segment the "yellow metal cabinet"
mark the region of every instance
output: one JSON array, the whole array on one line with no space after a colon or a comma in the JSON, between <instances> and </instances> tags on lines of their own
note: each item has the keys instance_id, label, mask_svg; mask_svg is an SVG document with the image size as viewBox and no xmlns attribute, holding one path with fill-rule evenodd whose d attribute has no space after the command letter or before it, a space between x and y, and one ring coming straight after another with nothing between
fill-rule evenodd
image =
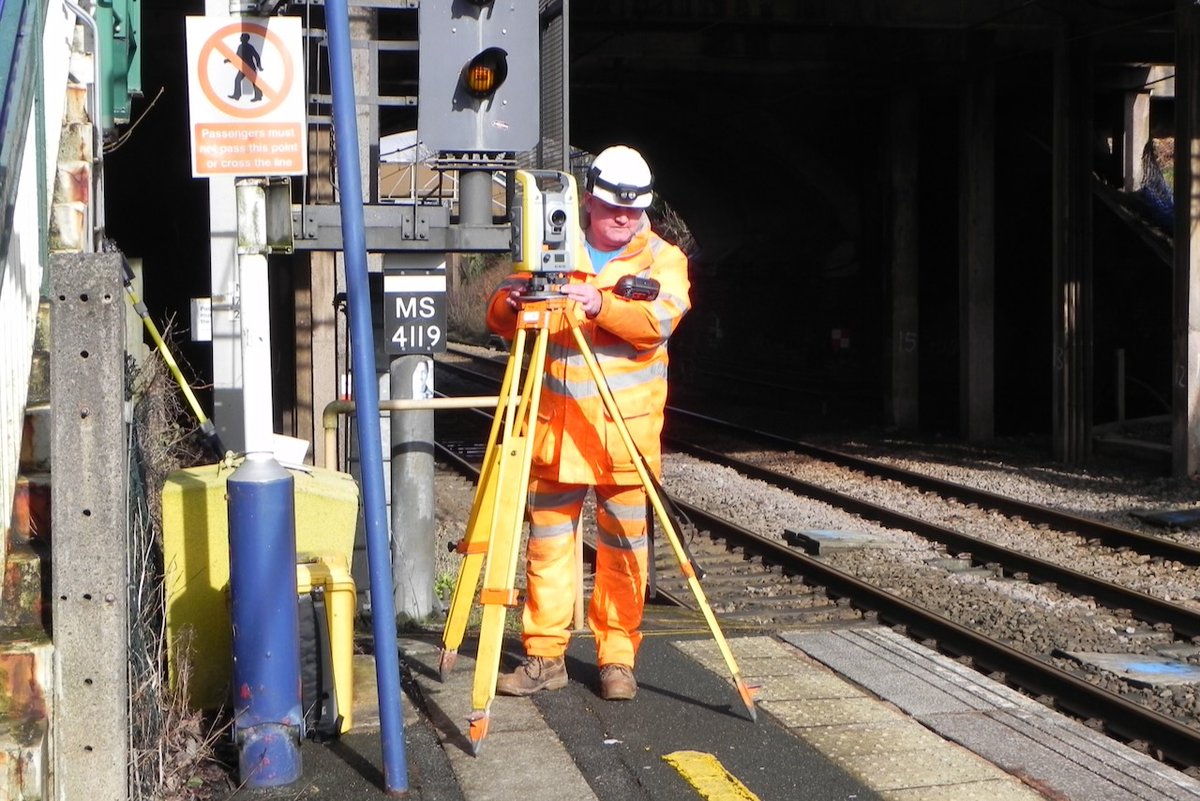
<instances>
[{"instance_id":1,"label":"yellow metal cabinet","mask_svg":"<svg viewBox=\"0 0 1200 801\"><path fill-rule=\"evenodd\" d=\"M192 708L215 709L227 703L231 668L231 642L226 590L229 579L228 513L225 483L241 460L180 470L168 476L162 491L165 613L168 642L168 665L172 683L177 681L184 648L190 650L192 669L188 690ZM322 468L291 469L294 480L297 553L333 554L350 564L359 510L359 488L349 474Z\"/></svg>"}]
</instances>

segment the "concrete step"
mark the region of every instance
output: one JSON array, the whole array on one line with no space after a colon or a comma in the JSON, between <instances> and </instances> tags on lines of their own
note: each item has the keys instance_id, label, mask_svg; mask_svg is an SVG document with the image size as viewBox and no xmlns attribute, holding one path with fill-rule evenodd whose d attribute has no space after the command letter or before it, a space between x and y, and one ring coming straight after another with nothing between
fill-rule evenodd
<instances>
[{"instance_id":1,"label":"concrete step","mask_svg":"<svg viewBox=\"0 0 1200 801\"><path fill-rule=\"evenodd\" d=\"M48 628L49 624L47 613L49 609L48 565L50 549L51 490L49 473L19 475L14 493L12 517L3 556L3 573L0 582L0 627L31 628Z\"/></svg>"},{"instance_id":2,"label":"concrete step","mask_svg":"<svg viewBox=\"0 0 1200 801\"><path fill-rule=\"evenodd\" d=\"M49 609L41 549L26 543L11 544L7 555L3 577L3 586L0 590L0 629L47 629L49 625L46 613Z\"/></svg>"},{"instance_id":3,"label":"concrete step","mask_svg":"<svg viewBox=\"0 0 1200 801\"><path fill-rule=\"evenodd\" d=\"M50 354L50 315L51 303L43 297L39 304L33 344L31 366L26 404L28 408L49 406L50 398L49 360Z\"/></svg>"},{"instance_id":4,"label":"concrete step","mask_svg":"<svg viewBox=\"0 0 1200 801\"><path fill-rule=\"evenodd\" d=\"M36 404L30 403L25 410L20 453L20 469L27 473L44 472L50 470L50 443L52 424L51 407L47 404Z\"/></svg>"},{"instance_id":5,"label":"concrete step","mask_svg":"<svg viewBox=\"0 0 1200 801\"><path fill-rule=\"evenodd\" d=\"M49 547L51 531L51 478L50 473L24 473L18 476L14 493L12 517L9 538L10 545L22 543L28 544L35 543Z\"/></svg>"},{"instance_id":6,"label":"concrete step","mask_svg":"<svg viewBox=\"0 0 1200 801\"><path fill-rule=\"evenodd\" d=\"M0 797L18 801L39 801L50 797L49 775L50 769L49 739L50 701L53 696L52 677L53 647L43 631L0 628Z\"/></svg>"}]
</instances>

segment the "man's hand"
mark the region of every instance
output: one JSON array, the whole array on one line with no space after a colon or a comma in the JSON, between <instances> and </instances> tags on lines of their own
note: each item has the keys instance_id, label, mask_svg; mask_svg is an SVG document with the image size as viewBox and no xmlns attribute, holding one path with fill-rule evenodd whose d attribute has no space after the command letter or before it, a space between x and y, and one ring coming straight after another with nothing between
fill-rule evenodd
<instances>
[{"instance_id":1,"label":"man's hand","mask_svg":"<svg viewBox=\"0 0 1200 801\"><path fill-rule=\"evenodd\" d=\"M593 318L600 312L602 305L602 296L598 289L590 284L578 283L569 283L561 286L560 290L563 295L579 304L585 315L589 319Z\"/></svg>"},{"instance_id":2,"label":"man's hand","mask_svg":"<svg viewBox=\"0 0 1200 801\"><path fill-rule=\"evenodd\" d=\"M510 289L506 298L506 302L510 309L515 312L520 310L523 303L522 296L528 292L530 288L530 282L527 280Z\"/></svg>"}]
</instances>

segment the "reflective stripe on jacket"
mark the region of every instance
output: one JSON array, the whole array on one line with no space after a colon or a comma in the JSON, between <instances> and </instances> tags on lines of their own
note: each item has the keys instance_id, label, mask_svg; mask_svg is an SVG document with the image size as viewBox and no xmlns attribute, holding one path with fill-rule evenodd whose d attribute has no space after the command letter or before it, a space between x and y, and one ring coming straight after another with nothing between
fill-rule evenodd
<instances>
[{"instance_id":1,"label":"reflective stripe on jacket","mask_svg":"<svg viewBox=\"0 0 1200 801\"><path fill-rule=\"evenodd\" d=\"M571 283L590 283L601 290L602 308L595 318L588 321L576 303L563 313L574 315L597 360L635 444L656 477L660 474L661 448L660 439L667 393L668 339L690 306L686 255L652 232L644 216L641 228L629 244L596 275L585 269L570 274ZM550 324L550 339L534 437L533 475L573 484L636 484L641 480L613 422L606 412L599 392L564 318L555 314ZM490 300L486 322L492 331L510 340L515 336L516 316L506 301L508 291L523 277L519 275L507 278ZM620 278L631 273L659 281L660 292L654 301L631 301L610 292ZM577 257L590 266L583 248Z\"/></svg>"}]
</instances>

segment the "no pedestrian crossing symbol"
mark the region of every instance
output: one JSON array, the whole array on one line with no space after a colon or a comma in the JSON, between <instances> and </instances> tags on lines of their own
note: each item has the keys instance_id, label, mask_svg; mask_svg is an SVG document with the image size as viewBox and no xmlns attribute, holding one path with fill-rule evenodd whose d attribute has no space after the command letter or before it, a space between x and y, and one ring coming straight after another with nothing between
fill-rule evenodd
<instances>
[{"instance_id":1,"label":"no pedestrian crossing symbol","mask_svg":"<svg viewBox=\"0 0 1200 801\"><path fill-rule=\"evenodd\" d=\"M187 18L187 54L193 177L220 175L257 176L302 175L306 173L306 136L300 18L291 17L242 18L209 16Z\"/></svg>"}]
</instances>

